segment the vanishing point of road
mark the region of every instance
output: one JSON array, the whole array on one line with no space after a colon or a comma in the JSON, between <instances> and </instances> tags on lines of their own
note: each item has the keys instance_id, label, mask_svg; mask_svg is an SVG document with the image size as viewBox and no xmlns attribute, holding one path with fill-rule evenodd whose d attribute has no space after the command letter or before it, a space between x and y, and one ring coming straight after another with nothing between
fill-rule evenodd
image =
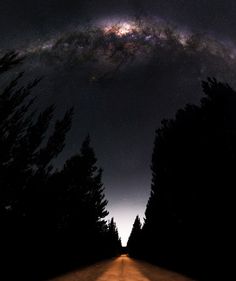
<instances>
[{"instance_id":1,"label":"vanishing point of road","mask_svg":"<svg viewBox=\"0 0 236 281\"><path fill-rule=\"evenodd\" d=\"M145 262L139 261L132 259L125 255L123 255L115 259L108 261L101 262L83 269L78 270L56 278L49 280L52 281L193 281L193 280L179 274L169 271L162 269L158 267Z\"/></svg>"}]
</instances>

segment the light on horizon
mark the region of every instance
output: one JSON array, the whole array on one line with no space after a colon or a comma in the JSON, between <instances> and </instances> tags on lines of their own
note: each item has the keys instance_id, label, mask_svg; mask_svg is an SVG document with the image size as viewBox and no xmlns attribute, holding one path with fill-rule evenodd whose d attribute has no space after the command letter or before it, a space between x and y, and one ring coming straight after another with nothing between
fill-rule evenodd
<instances>
[{"instance_id":1,"label":"light on horizon","mask_svg":"<svg viewBox=\"0 0 236 281\"><path fill-rule=\"evenodd\" d=\"M111 211L110 209L110 213L108 218L110 221L111 217L113 217L118 229L119 235L121 239L122 245L124 247L126 246L133 226L134 221L137 215L139 215L142 224L143 222L144 212L144 208L143 206L141 207L137 205L132 206L134 205L130 204L128 207L127 202L126 204L113 207Z\"/></svg>"}]
</instances>

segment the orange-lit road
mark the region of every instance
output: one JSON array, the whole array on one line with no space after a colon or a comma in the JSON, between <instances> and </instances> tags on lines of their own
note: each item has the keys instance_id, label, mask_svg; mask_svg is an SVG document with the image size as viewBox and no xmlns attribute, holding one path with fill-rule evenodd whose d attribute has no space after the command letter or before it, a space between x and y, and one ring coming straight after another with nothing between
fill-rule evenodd
<instances>
[{"instance_id":1,"label":"orange-lit road","mask_svg":"<svg viewBox=\"0 0 236 281\"><path fill-rule=\"evenodd\" d=\"M125 255L119 257L110 261L102 262L92 266L86 268L81 270L75 271L66 275L49 280L51 281L193 281L193 280L173 272L168 271L147 263L134 260L130 258Z\"/></svg>"}]
</instances>

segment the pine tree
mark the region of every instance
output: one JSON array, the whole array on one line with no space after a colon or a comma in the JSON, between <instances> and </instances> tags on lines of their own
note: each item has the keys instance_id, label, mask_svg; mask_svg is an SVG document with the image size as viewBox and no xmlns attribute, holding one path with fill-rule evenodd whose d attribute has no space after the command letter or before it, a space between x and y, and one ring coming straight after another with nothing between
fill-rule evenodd
<instances>
[{"instance_id":1,"label":"pine tree","mask_svg":"<svg viewBox=\"0 0 236 281\"><path fill-rule=\"evenodd\" d=\"M47 244L42 233L51 233L46 229L48 225L47 220L50 215L50 210L53 206L50 200L50 193L47 188L47 183L51 175L52 168L51 163L63 149L66 135L71 126L72 110L67 111L64 117L60 120L56 121L53 132L49 136L48 129L53 117L54 106L50 106L39 114L31 109L36 98L33 95L33 91L40 81L39 79L22 86L23 71L13 78L10 82L0 93L0 219L4 244L1 244L1 252L7 264L10 258L13 267L19 266L23 272L26 264L32 261L29 256L40 257L41 253L41 246ZM17 53L10 52L0 58L0 74L7 72L21 63L24 59L19 57ZM35 243L31 244L32 239ZM28 264L28 268L32 266Z\"/></svg>"},{"instance_id":2,"label":"pine tree","mask_svg":"<svg viewBox=\"0 0 236 281\"><path fill-rule=\"evenodd\" d=\"M144 257L164 265L184 272L203 279L209 280L214 274L216 264L223 263L222 257L226 256L225 249L230 248L232 241L230 237L230 222L233 218L232 203L233 187L236 183L234 175L236 168L236 116L235 112L236 100L236 93L229 85L217 82L214 78L202 83L205 96L201 99L201 106L189 105L177 112L175 119L163 121L161 128L157 130L152 158L152 180L151 193L145 213L146 218L143 228L143 237L142 249L145 249ZM217 239L217 245L213 242Z\"/></svg>"},{"instance_id":3,"label":"pine tree","mask_svg":"<svg viewBox=\"0 0 236 281\"><path fill-rule=\"evenodd\" d=\"M110 257L117 255L121 253L121 241L119 237L118 230L116 224L113 217L110 221L108 224L108 228L106 238L106 243L108 252L108 256L112 256Z\"/></svg>"},{"instance_id":4,"label":"pine tree","mask_svg":"<svg viewBox=\"0 0 236 281\"><path fill-rule=\"evenodd\" d=\"M90 145L90 137L88 136L83 143L81 149L80 153L81 161L81 170L80 172L82 176L82 185L86 190L86 203L88 208L87 211L87 218L94 222L94 226L98 231L102 230L105 223L104 218L108 215L108 211L106 210L106 206L108 202L105 198L104 191L104 187L102 181L102 169L97 167L97 160L93 149Z\"/></svg>"},{"instance_id":5,"label":"pine tree","mask_svg":"<svg viewBox=\"0 0 236 281\"><path fill-rule=\"evenodd\" d=\"M24 193L33 185L33 179L37 177L37 182L41 174L47 175L51 171L50 162L60 153L64 146L65 137L67 132L70 128L71 122L72 110L68 111L62 120L56 122L53 134L49 136L45 146L41 145L45 139L50 122L52 120L54 107L50 106L42 113L38 115L30 110L35 99L32 95L32 91L38 84L40 80L39 78L25 86L17 86L22 78L23 74L22 72L10 82L8 86L4 88L0 95L0 173L1 195L1 208L0 213L4 213L7 209L13 211ZM22 61L15 53L8 53L0 59L0 72L7 71Z\"/></svg>"},{"instance_id":6,"label":"pine tree","mask_svg":"<svg viewBox=\"0 0 236 281\"><path fill-rule=\"evenodd\" d=\"M141 240L141 238L142 224L141 224L139 216L136 216L131 233L127 243L128 251L131 256L138 256L136 255L140 254L140 250L141 244L140 246Z\"/></svg>"},{"instance_id":7,"label":"pine tree","mask_svg":"<svg viewBox=\"0 0 236 281\"><path fill-rule=\"evenodd\" d=\"M102 181L102 170L97 167L97 160L94 151L90 145L90 138L88 136L83 143L80 150L80 153L71 157L65 164L62 172L59 174L58 187L57 187L61 194L60 203L58 208L61 213L59 217L59 224L61 228L66 233L68 243L78 250L78 258L85 259L91 259L96 257L102 255L103 239L104 234L106 231L106 222L104 219L108 214L106 209L107 201L104 194L104 187Z\"/></svg>"}]
</instances>

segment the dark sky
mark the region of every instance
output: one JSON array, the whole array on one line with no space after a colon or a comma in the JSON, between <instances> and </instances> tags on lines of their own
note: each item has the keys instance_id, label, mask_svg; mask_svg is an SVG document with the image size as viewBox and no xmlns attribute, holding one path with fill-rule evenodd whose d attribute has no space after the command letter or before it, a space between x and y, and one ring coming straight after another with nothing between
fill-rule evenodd
<instances>
[{"instance_id":1,"label":"dark sky","mask_svg":"<svg viewBox=\"0 0 236 281\"><path fill-rule=\"evenodd\" d=\"M20 41L22 33L26 36L38 36L59 29L61 29L85 19L91 19L99 16L131 14L135 13L140 10L157 15L165 19L177 22L182 25L215 33L230 38L235 37L236 33L235 26L236 20L235 16L236 10L235 0L200 0L196 1L192 0L127 0L121 0L117 1L111 0L89 0L85 1L79 0L37 0L33 1L29 0L0 0L0 11L1 15L0 22L0 31L2 36L6 35L12 39L16 36Z\"/></svg>"},{"instance_id":2,"label":"dark sky","mask_svg":"<svg viewBox=\"0 0 236 281\"><path fill-rule=\"evenodd\" d=\"M142 217L149 194L151 175L149 169L155 129L159 127L161 119L172 117L177 109L190 102L197 103L201 97L200 80L212 75L229 82L235 81L236 28L236 2L232 0L144 0L121 0L117 1L107 0L89 0L85 1L65 0L0 0L0 51L13 48L31 55L25 65L30 78L44 73L45 78L40 87L39 108L53 102L57 104L57 114L61 114L70 105L76 106L72 129L68 137L67 145L62 155L58 160L59 165L67 158L78 150L84 137L89 132L100 164L104 169L104 179L111 216L115 215L124 243L137 213ZM99 53L96 48L94 58L83 63L78 60L78 35L75 35L78 28L95 25L99 22L115 20L125 22L140 14L147 21L152 18L152 25L170 26L172 32L179 35L188 34L197 35L197 45L189 51L183 42L177 49L172 40L153 42L151 36L144 38L154 44L146 57L139 53L131 60L113 73L121 58L108 63L98 62ZM90 78L99 77L110 72L112 76L99 83L92 83ZM55 47L62 39L64 46Z\"/></svg>"}]
</instances>

